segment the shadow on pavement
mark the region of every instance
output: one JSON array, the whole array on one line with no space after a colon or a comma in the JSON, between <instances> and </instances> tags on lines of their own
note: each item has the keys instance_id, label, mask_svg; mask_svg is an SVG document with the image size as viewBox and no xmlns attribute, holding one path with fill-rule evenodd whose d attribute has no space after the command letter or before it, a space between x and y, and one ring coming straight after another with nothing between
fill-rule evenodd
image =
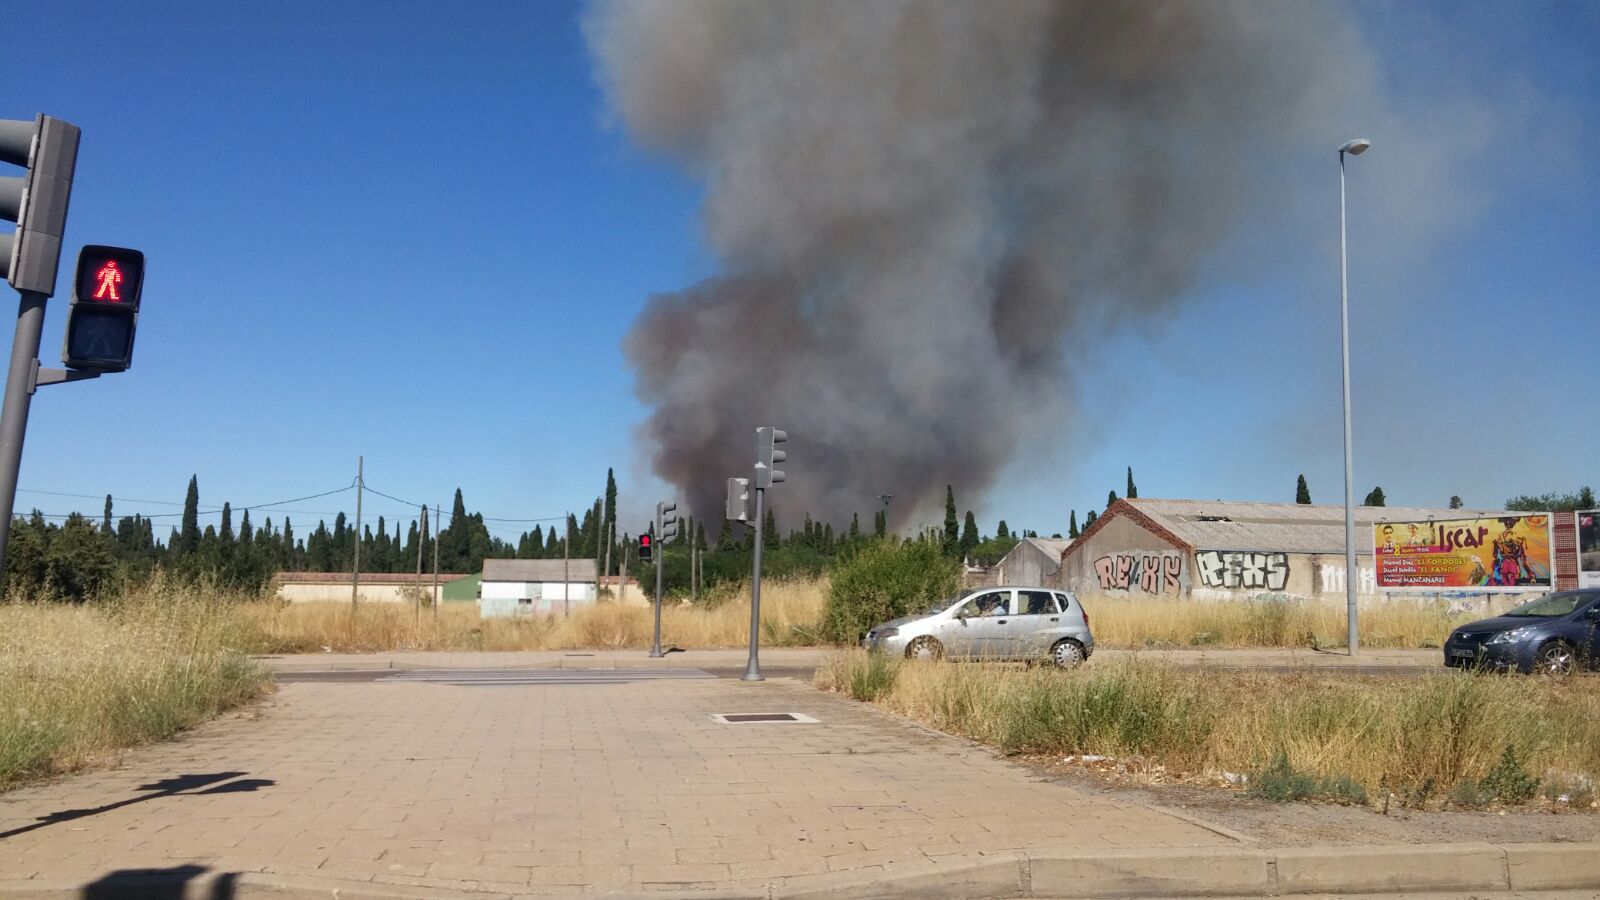
<instances>
[{"instance_id":1,"label":"shadow on pavement","mask_svg":"<svg viewBox=\"0 0 1600 900\"><path fill-rule=\"evenodd\" d=\"M209 870L205 867L192 864L163 869L142 869L114 871L84 886L80 895L87 900L97 900L113 898L133 898L137 900L192 900L199 897L208 900L232 900L236 895L236 875L229 873L218 874L203 891L189 891L188 884L206 875Z\"/></svg>"},{"instance_id":2,"label":"shadow on pavement","mask_svg":"<svg viewBox=\"0 0 1600 900\"><path fill-rule=\"evenodd\" d=\"M0 832L0 839L11 837L52 825L103 813L145 801L176 795L195 795L249 792L272 786L276 782L266 779L245 779L230 781L247 773L241 772L221 772L205 774L186 774L139 786L138 790L150 792L138 796L92 808L59 811L40 817L32 824Z\"/></svg>"}]
</instances>

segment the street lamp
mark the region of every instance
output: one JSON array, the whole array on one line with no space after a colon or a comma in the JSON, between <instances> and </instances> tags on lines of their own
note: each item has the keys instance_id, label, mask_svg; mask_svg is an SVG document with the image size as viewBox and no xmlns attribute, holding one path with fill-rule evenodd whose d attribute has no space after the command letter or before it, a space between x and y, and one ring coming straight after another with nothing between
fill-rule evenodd
<instances>
[{"instance_id":1,"label":"street lamp","mask_svg":"<svg viewBox=\"0 0 1600 900\"><path fill-rule=\"evenodd\" d=\"M1359 581L1354 540L1353 457L1351 431L1351 393L1350 388L1348 292L1345 197L1345 155L1362 155L1372 144L1367 139L1353 139L1338 148L1340 172L1341 304L1344 443L1345 510L1345 533L1347 572L1347 597L1348 653L1353 657L1359 653L1359 642L1357 620L1357 589Z\"/></svg>"}]
</instances>

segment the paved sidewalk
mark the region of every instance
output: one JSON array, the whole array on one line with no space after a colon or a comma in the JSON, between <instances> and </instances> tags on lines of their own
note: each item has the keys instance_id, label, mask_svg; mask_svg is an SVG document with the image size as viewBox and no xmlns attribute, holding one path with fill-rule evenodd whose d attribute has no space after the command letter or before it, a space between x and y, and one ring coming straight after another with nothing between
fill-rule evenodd
<instances>
[{"instance_id":1,"label":"paved sidewalk","mask_svg":"<svg viewBox=\"0 0 1600 900\"><path fill-rule=\"evenodd\" d=\"M753 685L730 679L655 679L618 683L460 686L411 680L289 684L261 707L208 725L182 741L133 751L118 770L72 777L0 795L0 881L9 885L85 885L113 873L139 869L249 873L510 894L725 889L764 893L835 873L855 881L1019 853L1239 847L1225 834L1151 807L1095 799L1062 785L1046 783L991 753L782 678ZM819 724L721 725L712 713L801 712Z\"/></svg>"}]
</instances>

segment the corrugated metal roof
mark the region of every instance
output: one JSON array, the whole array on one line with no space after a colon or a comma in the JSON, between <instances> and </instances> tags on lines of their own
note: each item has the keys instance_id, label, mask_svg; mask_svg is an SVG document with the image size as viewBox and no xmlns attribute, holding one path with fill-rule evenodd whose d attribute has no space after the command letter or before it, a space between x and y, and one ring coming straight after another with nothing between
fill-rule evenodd
<instances>
[{"instance_id":1,"label":"corrugated metal roof","mask_svg":"<svg viewBox=\"0 0 1600 900\"><path fill-rule=\"evenodd\" d=\"M597 565L595 559L574 559L566 561L559 559L485 559L482 579L487 582L523 582L560 583L565 580L571 583L593 583L596 577Z\"/></svg>"},{"instance_id":2,"label":"corrugated metal roof","mask_svg":"<svg viewBox=\"0 0 1600 900\"><path fill-rule=\"evenodd\" d=\"M1168 500L1139 498L1126 501L1197 550L1247 550L1267 552L1344 553L1344 506L1193 500ZM1370 553L1371 525L1382 522L1437 520L1508 515L1504 510L1386 507L1356 507L1355 512L1357 551Z\"/></svg>"},{"instance_id":3,"label":"corrugated metal roof","mask_svg":"<svg viewBox=\"0 0 1600 900\"><path fill-rule=\"evenodd\" d=\"M1052 559L1059 561L1066 548L1072 542L1067 539L1043 538L1026 538L1025 540L1031 543Z\"/></svg>"}]
</instances>

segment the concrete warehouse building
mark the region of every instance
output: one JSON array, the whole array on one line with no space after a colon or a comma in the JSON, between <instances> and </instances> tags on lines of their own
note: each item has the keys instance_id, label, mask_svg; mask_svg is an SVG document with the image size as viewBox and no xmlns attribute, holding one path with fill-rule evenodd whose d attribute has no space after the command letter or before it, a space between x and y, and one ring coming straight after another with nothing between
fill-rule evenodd
<instances>
[{"instance_id":1,"label":"concrete warehouse building","mask_svg":"<svg viewBox=\"0 0 1600 900\"><path fill-rule=\"evenodd\" d=\"M1057 585L1062 557L1071 542L1065 539L1051 538L1024 538L991 569L991 583L1001 585Z\"/></svg>"},{"instance_id":2,"label":"concrete warehouse building","mask_svg":"<svg viewBox=\"0 0 1600 900\"><path fill-rule=\"evenodd\" d=\"M484 559L479 604L480 616L486 618L541 614L566 615L576 608L596 603L597 562L593 559Z\"/></svg>"},{"instance_id":3,"label":"concrete warehouse building","mask_svg":"<svg viewBox=\"0 0 1600 900\"><path fill-rule=\"evenodd\" d=\"M1065 549L1056 585L1080 594L1126 597L1178 597L1205 600L1242 600L1270 594L1309 599L1344 600L1346 593L1344 506L1138 498L1120 499ZM1388 596L1377 591L1371 544L1375 522L1438 520L1507 515L1504 511L1362 506L1355 510L1359 599L1370 601ZM1487 594L1469 590L1450 592L1452 599L1487 598Z\"/></svg>"},{"instance_id":4,"label":"concrete warehouse building","mask_svg":"<svg viewBox=\"0 0 1600 900\"><path fill-rule=\"evenodd\" d=\"M318 602L351 602L352 573L280 572L275 576L278 598L293 603ZM416 574L372 573L363 572L360 578L358 602L379 602L406 603L413 602L405 588L414 585L431 595L434 581L433 574L424 574L419 578ZM456 597L451 589L452 584L468 577L460 574L441 574L437 576L443 601L468 598Z\"/></svg>"}]
</instances>

